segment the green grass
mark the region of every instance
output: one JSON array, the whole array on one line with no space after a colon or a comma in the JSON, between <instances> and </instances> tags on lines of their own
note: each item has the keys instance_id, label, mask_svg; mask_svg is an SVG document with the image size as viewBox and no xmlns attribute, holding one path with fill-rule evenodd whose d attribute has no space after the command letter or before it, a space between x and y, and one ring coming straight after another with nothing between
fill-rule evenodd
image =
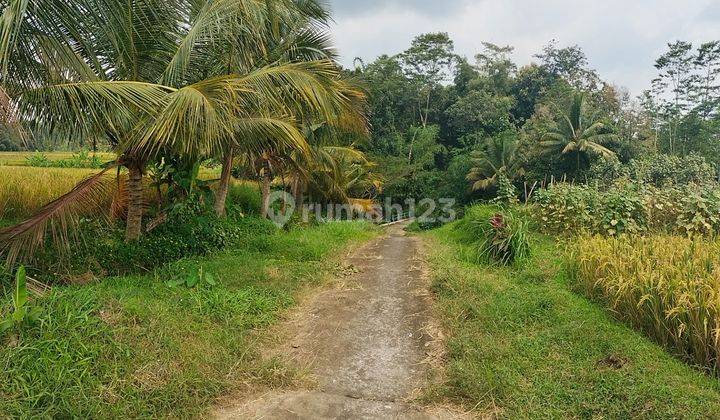
<instances>
[{"instance_id":1,"label":"green grass","mask_svg":"<svg viewBox=\"0 0 720 420\"><path fill-rule=\"evenodd\" d=\"M707 376L674 358L643 336L616 321L599 307L571 291L566 278L559 268L562 251L552 238L536 235L532 237L532 258L520 268L489 267L469 262L472 251L462 245L451 225L425 235L431 244L429 260L441 318L448 337L448 364L441 380L427 392L427 398L433 400L449 400L477 410L481 414L510 418L716 418L720 412L720 381Z\"/></svg>"},{"instance_id":2,"label":"green grass","mask_svg":"<svg viewBox=\"0 0 720 420\"><path fill-rule=\"evenodd\" d=\"M293 372L275 362L261 362L253 329L265 327L277 320L282 311L292 306L300 289L322 283L337 266L339 260L332 257L353 244L373 237L377 232L365 223L333 223L313 228L257 237L243 249L232 249L207 258L182 260L147 276L112 278L86 286L58 288L49 296L37 302L45 309L41 323L0 344L0 417L121 418L169 417L180 418L203 416L219 395L247 390L248 384L267 383L277 385L293 379ZM205 285L195 289L166 286L165 281L190 272L197 272L199 266L215 275L218 286Z\"/></svg>"}]
</instances>

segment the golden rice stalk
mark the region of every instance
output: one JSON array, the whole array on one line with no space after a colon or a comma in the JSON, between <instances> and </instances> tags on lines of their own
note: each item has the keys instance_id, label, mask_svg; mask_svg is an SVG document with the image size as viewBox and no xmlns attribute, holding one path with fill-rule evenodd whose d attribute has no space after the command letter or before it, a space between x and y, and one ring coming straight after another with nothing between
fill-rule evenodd
<instances>
[{"instance_id":1,"label":"golden rice stalk","mask_svg":"<svg viewBox=\"0 0 720 420\"><path fill-rule=\"evenodd\" d=\"M605 303L619 319L626 321L681 357L699 366L703 366L716 374L720 373L720 244L713 241L672 236L610 238L592 237L579 238L568 259L569 273L574 285L587 296Z\"/></svg>"}]
</instances>

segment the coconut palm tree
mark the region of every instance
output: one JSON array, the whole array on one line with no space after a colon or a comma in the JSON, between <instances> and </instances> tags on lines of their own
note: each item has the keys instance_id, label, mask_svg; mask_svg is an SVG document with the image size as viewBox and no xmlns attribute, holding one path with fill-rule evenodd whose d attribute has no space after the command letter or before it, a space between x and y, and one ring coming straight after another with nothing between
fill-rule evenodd
<instances>
[{"instance_id":1,"label":"coconut palm tree","mask_svg":"<svg viewBox=\"0 0 720 420\"><path fill-rule=\"evenodd\" d=\"M148 162L168 152L194 157L214 155L231 143L229 139L243 138L245 143L267 139L285 139L287 143L303 146L304 140L297 128L292 110L304 108L330 115L346 99L330 94L338 77L338 68L331 60L291 63L269 62L246 73L218 71L213 51L235 48L236 56L244 58L246 40L266 37L269 17L291 26L294 13L282 12L312 3L290 0L138 0L131 2L120 0L9 0L0 22L0 63L2 85L25 119L60 133L87 138L101 135L119 155L113 166L124 166L129 172L126 241L136 240L141 234L143 210L143 175ZM67 228L69 217L77 211L77 200L94 200L103 183L98 175L81 184L73 193L50 204L29 221L0 233L1 244L15 248L43 242L45 226Z\"/></svg>"},{"instance_id":2,"label":"coconut palm tree","mask_svg":"<svg viewBox=\"0 0 720 420\"><path fill-rule=\"evenodd\" d=\"M523 170L517 152L518 141L516 132L512 131L505 131L492 137L487 138L478 150L473 151L471 155L473 165L467 176L467 180L471 182L473 191L483 190L496 186L501 176L505 176L511 180L522 175Z\"/></svg>"},{"instance_id":3,"label":"coconut palm tree","mask_svg":"<svg viewBox=\"0 0 720 420\"><path fill-rule=\"evenodd\" d=\"M289 19L268 19L267 30L260 39L245 38L245 51L254 51L254 54L245 54L240 60L230 51L225 51L221 61L226 59L228 68L237 68L239 72L248 72L272 62L277 63L299 63L318 60L334 60L336 55L327 32L327 24L329 17L326 10L314 1L298 2L299 8L290 12L294 15ZM363 134L367 134L367 122L364 112L366 98L364 92L352 81L338 76L332 85L327 86L328 104L333 108L310 106L289 96L286 106L306 127L320 121L327 125L333 125ZM262 180L263 210L262 214L266 214L274 168L282 167L281 162L289 164L300 154L306 159L312 157L307 148L289 147L280 139L265 138L260 149L253 144L249 147L234 139L225 147L223 159L223 169L215 200L215 211L220 216L224 215L226 199L234 157L237 153L254 155L257 160L254 165Z\"/></svg>"},{"instance_id":4,"label":"coconut palm tree","mask_svg":"<svg viewBox=\"0 0 720 420\"><path fill-rule=\"evenodd\" d=\"M605 158L612 158L616 154L601 144L615 138L613 134L608 133L609 128L603 121L584 120L584 94L578 93L573 96L573 100L568 114L563 114L550 130L544 134L540 143L545 149L547 153L558 153L565 156L574 154L578 172L581 168L581 159L591 154L599 155Z\"/></svg>"}]
</instances>

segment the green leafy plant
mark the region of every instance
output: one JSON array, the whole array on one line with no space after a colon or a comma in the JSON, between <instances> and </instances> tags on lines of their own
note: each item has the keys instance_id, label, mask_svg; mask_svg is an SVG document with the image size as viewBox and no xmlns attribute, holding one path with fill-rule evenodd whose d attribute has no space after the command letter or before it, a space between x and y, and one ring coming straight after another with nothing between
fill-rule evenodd
<instances>
[{"instance_id":1,"label":"green leafy plant","mask_svg":"<svg viewBox=\"0 0 720 420\"><path fill-rule=\"evenodd\" d=\"M644 203L637 191L632 185L622 188L612 189L601 195L599 205L593 218L596 224L593 230L597 233L609 236L615 236L623 234L632 234L641 232L645 230L647 225L647 211Z\"/></svg>"},{"instance_id":2,"label":"green leafy plant","mask_svg":"<svg viewBox=\"0 0 720 420\"><path fill-rule=\"evenodd\" d=\"M216 286L217 282L213 274L207 271L206 272L202 266L199 269L188 274L166 282L169 287L175 287L184 286L188 288L194 288L200 286Z\"/></svg>"},{"instance_id":3,"label":"green leafy plant","mask_svg":"<svg viewBox=\"0 0 720 420\"><path fill-rule=\"evenodd\" d=\"M720 229L720 193L714 190L706 190L702 191L691 191L682 198L682 210L680 215L677 220L677 225L680 231L690 237L699 236L714 236Z\"/></svg>"},{"instance_id":4,"label":"green leafy plant","mask_svg":"<svg viewBox=\"0 0 720 420\"><path fill-rule=\"evenodd\" d=\"M37 167L52 167L52 161L44 154L39 152L35 152L35 153L31 155L26 158L26 162L28 166Z\"/></svg>"},{"instance_id":5,"label":"green leafy plant","mask_svg":"<svg viewBox=\"0 0 720 420\"><path fill-rule=\"evenodd\" d=\"M456 229L461 235L462 241L468 243L473 251L473 258L478 262L495 263L503 265L509 265L526 259L530 254L529 234L530 224L527 218L521 216L512 210L503 210L495 206L474 206L468 210L463 219L456 225Z\"/></svg>"},{"instance_id":6,"label":"green leafy plant","mask_svg":"<svg viewBox=\"0 0 720 420\"><path fill-rule=\"evenodd\" d=\"M13 309L9 314L0 320L0 335L17 328L25 324L31 324L38 321L43 309L37 306L31 306L30 303L26 283L26 274L25 267L21 266L17 271L15 278L15 282L12 294Z\"/></svg>"},{"instance_id":7,"label":"green leafy plant","mask_svg":"<svg viewBox=\"0 0 720 420\"><path fill-rule=\"evenodd\" d=\"M480 245L480 256L503 265L509 265L516 262L525 260L530 255L529 234L529 225L527 221L508 212L504 214L498 213L489 221L484 240Z\"/></svg>"}]
</instances>

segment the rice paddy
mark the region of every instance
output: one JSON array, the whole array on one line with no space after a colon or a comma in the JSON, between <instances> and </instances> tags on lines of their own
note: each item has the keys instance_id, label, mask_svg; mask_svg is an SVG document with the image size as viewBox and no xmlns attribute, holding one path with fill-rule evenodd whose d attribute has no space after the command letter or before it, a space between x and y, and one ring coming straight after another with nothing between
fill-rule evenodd
<instances>
[{"instance_id":1,"label":"rice paddy","mask_svg":"<svg viewBox=\"0 0 720 420\"><path fill-rule=\"evenodd\" d=\"M694 365L716 374L720 373L720 272L720 244L712 240L694 239L670 236L631 237L618 238L587 237L578 239L567 264L572 284L586 295L601 302L610 309L615 316L640 330L673 353Z\"/></svg>"},{"instance_id":2,"label":"rice paddy","mask_svg":"<svg viewBox=\"0 0 720 420\"><path fill-rule=\"evenodd\" d=\"M80 181L90 175L98 172L98 170L88 169L17 167L0 166L0 215L0 219L15 219L28 216L46 204L71 190Z\"/></svg>"}]
</instances>

